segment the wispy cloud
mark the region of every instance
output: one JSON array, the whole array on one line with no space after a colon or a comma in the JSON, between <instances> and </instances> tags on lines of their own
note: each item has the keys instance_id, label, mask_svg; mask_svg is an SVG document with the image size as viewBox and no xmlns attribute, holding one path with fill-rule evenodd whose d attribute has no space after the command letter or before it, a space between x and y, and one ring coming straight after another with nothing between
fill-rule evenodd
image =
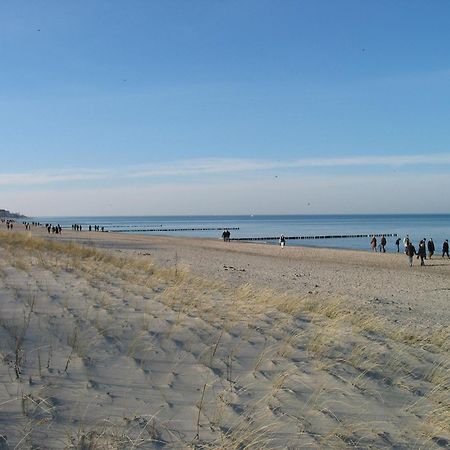
<instances>
[{"instance_id":1,"label":"wispy cloud","mask_svg":"<svg viewBox=\"0 0 450 450\"><path fill-rule=\"evenodd\" d=\"M86 168L13 173L0 173L0 185L7 186L19 185L24 186L57 184L73 182L127 180L138 179L172 177L185 177L215 174L249 173L262 171L313 168L372 167L390 166L395 167L445 165L450 164L450 154L437 154L431 155L423 154L417 155L363 156L333 158L315 158L291 160L265 160L233 159L223 158L187 160L147 165L133 166L111 169L86 169Z\"/></svg>"},{"instance_id":2,"label":"wispy cloud","mask_svg":"<svg viewBox=\"0 0 450 450\"><path fill-rule=\"evenodd\" d=\"M57 215L158 215L177 214L181 215L200 214L303 214L384 213L446 213L450 207L450 201L440 195L450 189L450 179L445 173L431 177L424 173L413 177L405 173L394 177L382 174L366 175L306 175L301 177L291 174L271 182L259 177L243 177L233 182L217 177L207 184L195 179L188 180L182 184L159 181L153 184L140 186L135 185L99 187L92 196L92 189L86 186L57 189L50 187L40 187L26 191L16 190L9 193L0 190L0 204L13 205L13 209L32 216Z\"/></svg>"},{"instance_id":3,"label":"wispy cloud","mask_svg":"<svg viewBox=\"0 0 450 450\"><path fill-rule=\"evenodd\" d=\"M450 164L450 154L445 154L425 155L404 155L345 157L341 158L316 158L280 161L239 159L219 159L187 160L169 164L161 164L157 166L147 167L129 168L127 173L122 176L129 177L170 176L180 176L200 174L211 174L260 171L268 170L317 167L343 167L364 166L368 167L383 166L402 167L400 166Z\"/></svg>"},{"instance_id":4,"label":"wispy cloud","mask_svg":"<svg viewBox=\"0 0 450 450\"><path fill-rule=\"evenodd\" d=\"M113 173L113 171L97 169L80 169L78 170L61 170L41 171L29 172L7 173L0 173L0 185L6 186L11 185L44 185L62 182L76 182L94 180L108 179Z\"/></svg>"},{"instance_id":5,"label":"wispy cloud","mask_svg":"<svg viewBox=\"0 0 450 450\"><path fill-rule=\"evenodd\" d=\"M395 167L419 165L422 164L428 165L445 164L450 164L450 154L439 154L431 155L423 154L421 155L399 155L377 156L368 156L341 158L330 158L298 160L294 162L295 167L322 167L369 166L391 166Z\"/></svg>"}]
</instances>

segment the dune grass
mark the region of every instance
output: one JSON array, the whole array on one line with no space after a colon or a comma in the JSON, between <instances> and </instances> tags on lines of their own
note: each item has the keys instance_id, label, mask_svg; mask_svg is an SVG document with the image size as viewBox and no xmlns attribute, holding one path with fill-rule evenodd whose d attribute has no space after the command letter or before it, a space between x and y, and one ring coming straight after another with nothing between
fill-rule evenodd
<instances>
[{"instance_id":1,"label":"dune grass","mask_svg":"<svg viewBox=\"0 0 450 450\"><path fill-rule=\"evenodd\" d=\"M106 341L112 350L133 360L151 383L152 358L181 346L174 354L196 359L195 364L210 380L198 379L198 395L191 405L194 410L191 433L181 433L150 410L146 419L116 421L100 420L94 423L68 426L67 436L61 436L65 448L96 449L171 446L212 449L250 449L279 448L280 443L301 443L302 448L379 448L404 442L388 433L389 425L376 419L361 421L355 414L345 414L363 399L375 407L391 389L401 399L396 411L406 423L416 425L402 437L413 448L438 448L450 435L449 327L437 327L431 330L395 329L381 317L371 316L360 310L351 310L345 300L259 289L247 284L235 288L216 281L195 276L178 262L175 267L160 268L147 258L124 256L115 252L33 237L27 233L0 233L3 256L0 266L1 279L16 309L0 309L0 331L5 338L1 350L5 364L13 371L12 383L20 388L23 414L32 428L22 441L32 442L36 429L57 417L59 406L43 396L36 396L36 388L45 389L49 376L80 376L89 364L95 364L97 348ZM58 314L39 309L38 294L47 297L57 312L72 322L70 329L57 324ZM58 282L65 286L69 282L77 286L77 292L63 297L58 290ZM246 361L238 353L250 343L255 349ZM170 376L176 380L179 369L174 365ZM201 323L201 329L196 330L195 323Z\"/></svg>"}]
</instances>

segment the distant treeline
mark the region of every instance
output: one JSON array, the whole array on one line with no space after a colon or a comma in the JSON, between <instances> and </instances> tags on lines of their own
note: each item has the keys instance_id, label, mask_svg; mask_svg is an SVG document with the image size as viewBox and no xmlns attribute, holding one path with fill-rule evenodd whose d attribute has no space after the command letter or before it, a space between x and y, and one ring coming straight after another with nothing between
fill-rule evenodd
<instances>
[{"instance_id":1,"label":"distant treeline","mask_svg":"<svg viewBox=\"0 0 450 450\"><path fill-rule=\"evenodd\" d=\"M0 209L0 218L23 218L27 217L19 213L13 213L9 211L4 209Z\"/></svg>"}]
</instances>

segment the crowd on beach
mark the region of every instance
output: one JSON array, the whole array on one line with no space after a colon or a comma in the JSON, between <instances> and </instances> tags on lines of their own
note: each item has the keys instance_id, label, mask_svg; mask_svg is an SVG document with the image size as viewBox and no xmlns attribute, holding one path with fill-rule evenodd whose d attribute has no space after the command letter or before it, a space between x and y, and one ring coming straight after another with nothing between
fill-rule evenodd
<instances>
[{"instance_id":1,"label":"crowd on beach","mask_svg":"<svg viewBox=\"0 0 450 450\"><path fill-rule=\"evenodd\" d=\"M47 230L48 234L62 234L63 227L59 224L54 225L50 223L42 223L34 221L30 222L24 221L22 223L25 228L25 230L30 231L32 227L43 227ZM13 230L14 219L6 219L2 218L0 222L6 224L6 228L9 230ZM98 231L105 232L104 226L94 225L90 225L86 228L90 231ZM83 231L83 226L80 224L73 224L71 227L73 231Z\"/></svg>"},{"instance_id":2,"label":"crowd on beach","mask_svg":"<svg viewBox=\"0 0 450 450\"><path fill-rule=\"evenodd\" d=\"M421 266L425 266L425 259L432 259L432 258L436 251L436 247L432 238L428 239L424 238L419 242L417 251L408 234L403 239L404 252L408 257L410 267L412 267L414 255L420 260ZM370 243L371 250L374 252L386 253L387 242L386 235L382 234L378 243L377 235L372 235ZM450 259L449 250L449 243L447 238L442 244L442 259L446 256ZM285 247L287 239L282 233L277 241L281 248ZM222 239L226 242L230 241L230 230L225 229L222 234ZM400 252L400 246L402 242L401 238L394 234L397 238L395 242L395 248L398 254Z\"/></svg>"},{"instance_id":3,"label":"crowd on beach","mask_svg":"<svg viewBox=\"0 0 450 450\"><path fill-rule=\"evenodd\" d=\"M424 238L419 241L417 251L408 234L403 239L404 252L408 257L410 267L412 267L414 255L420 260L421 267L425 265L425 261L428 253L428 258L431 260L436 251L436 247L432 238L428 239ZM373 235L370 244L372 251L379 251L385 254L387 242L386 237L382 234L378 248L377 245L377 240L375 235ZM446 256L450 259L449 250L449 243L447 238L442 244L442 259ZM398 237L395 244L398 253L400 251L400 246L402 239Z\"/></svg>"},{"instance_id":4,"label":"crowd on beach","mask_svg":"<svg viewBox=\"0 0 450 450\"><path fill-rule=\"evenodd\" d=\"M91 226L93 225L88 225L87 230L91 232L92 231L99 231L104 232L104 226L101 227L97 225ZM71 227L72 231L76 231L79 232L83 231L83 225L79 224L72 224ZM56 227L56 233L61 233L61 226L58 224ZM53 226L46 224L47 229L50 226L53 231Z\"/></svg>"},{"instance_id":5,"label":"crowd on beach","mask_svg":"<svg viewBox=\"0 0 450 450\"><path fill-rule=\"evenodd\" d=\"M62 234L62 228L59 224L55 225L47 224L45 226L49 235L50 233L54 234Z\"/></svg>"},{"instance_id":6,"label":"crowd on beach","mask_svg":"<svg viewBox=\"0 0 450 450\"><path fill-rule=\"evenodd\" d=\"M436 251L436 247L432 238L428 239L424 238L419 241L417 249L412 242L408 234L402 239L398 236L395 242L395 247L398 254L400 251L400 246L403 242L404 253L407 255L410 267L412 268L414 256L420 259L420 265L424 267L426 258L431 260ZM62 228L60 224L54 225L47 223L44 225L39 222L30 222L22 221L26 230L30 230L33 227L40 227L44 226L49 234L62 234ZM370 249L374 252L386 253L387 242L386 235L381 235L379 243L376 235L372 235L370 243ZM446 257L450 259L448 238L442 242L442 258ZM6 224L7 230L13 230L15 220L2 218L1 222ZM88 231L105 232L104 226L94 225L88 225ZM222 239L226 242L230 241L230 231L226 228L222 234ZM72 231L82 232L84 227L80 224L71 224ZM286 244L286 237L282 234L278 241L279 245L283 248Z\"/></svg>"},{"instance_id":7,"label":"crowd on beach","mask_svg":"<svg viewBox=\"0 0 450 450\"><path fill-rule=\"evenodd\" d=\"M54 225L47 223L44 225L39 222L24 222L26 221L22 222L25 227L26 230L31 230L31 227L40 227L44 226L49 234L62 234L62 228L60 224Z\"/></svg>"},{"instance_id":8,"label":"crowd on beach","mask_svg":"<svg viewBox=\"0 0 450 450\"><path fill-rule=\"evenodd\" d=\"M14 220L10 219L1 219L2 224L3 223L7 223L6 224L8 230L13 229Z\"/></svg>"},{"instance_id":9,"label":"crowd on beach","mask_svg":"<svg viewBox=\"0 0 450 450\"><path fill-rule=\"evenodd\" d=\"M104 226L101 227L97 225L91 226L93 225L88 225L88 231L98 231L105 232ZM83 231L83 226L80 224L72 224L72 231Z\"/></svg>"}]
</instances>

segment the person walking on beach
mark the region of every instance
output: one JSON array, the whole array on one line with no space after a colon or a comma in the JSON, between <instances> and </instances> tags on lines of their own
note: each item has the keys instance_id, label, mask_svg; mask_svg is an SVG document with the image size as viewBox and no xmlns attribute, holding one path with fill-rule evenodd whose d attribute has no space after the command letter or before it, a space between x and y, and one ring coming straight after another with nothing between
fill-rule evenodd
<instances>
[{"instance_id":1,"label":"person walking on beach","mask_svg":"<svg viewBox=\"0 0 450 450\"><path fill-rule=\"evenodd\" d=\"M227 229L225 230L224 230L222 234L222 239L223 237L224 242L226 242L230 241L230 234L231 234L229 230Z\"/></svg>"},{"instance_id":2,"label":"person walking on beach","mask_svg":"<svg viewBox=\"0 0 450 450\"><path fill-rule=\"evenodd\" d=\"M370 243L372 251L377 251L377 240L375 236L376 235L373 235Z\"/></svg>"},{"instance_id":3,"label":"person walking on beach","mask_svg":"<svg viewBox=\"0 0 450 450\"><path fill-rule=\"evenodd\" d=\"M422 266L424 266L424 259L426 259L426 250L425 241L423 240L421 240L419 244L419 247L417 252L417 256L418 260L420 257L421 265Z\"/></svg>"},{"instance_id":4,"label":"person walking on beach","mask_svg":"<svg viewBox=\"0 0 450 450\"><path fill-rule=\"evenodd\" d=\"M429 259L431 259L434 254L435 250L435 246L432 238L430 238L427 245L428 247Z\"/></svg>"},{"instance_id":5,"label":"person walking on beach","mask_svg":"<svg viewBox=\"0 0 450 450\"><path fill-rule=\"evenodd\" d=\"M408 257L410 267L412 267L413 263L413 258L415 254L416 256L416 251L414 246L411 241L409 241L407 246L405 252Z\"/></svg>"},{"instance_id":6,"label":"person walking on beach","mask_svg":"<svg viewBox=\"0 0 450 450\"><path fill-rule=\"evenodd\" d=\"M387 241L385 235L382 235L380 243L380 251L384 253L386 252L385 247L387 243Z\"/></svg>"},{"instance_id":7,"label":"person walking on beach","mask_svg":"<svg viewBox=\"0 0 450 450\"><path fill-rule=\"evenodd\" d=\"M396 242L395 243L395 244L397 248L397 253L399 253L400 244L401 240L401 238L397 238Z\"/></svg>"},{"instance_id":8,"label":"person walking on beach","mask_svg":"<svg viewBox=\"0 0 450 450\"><path fill-rule=\"evenodd\" d=\"M449 245L448 240L446 240L443 242L442 253L442 258L444 258L444 255L447 255L448 258L450 258L449 251Z\"/></svg>"},{"instance_id":9,"label":"person walking on beach","mask_svg":"<svg viewBox=\"0 0 450 450\"><path fill-rule=\"evenodd\" d=\"M282 249L283 247L284 249L284 247L286 243L285 238L286 237L282 234L279 239L279 243Z\"/></svg>"}]
</instances>

